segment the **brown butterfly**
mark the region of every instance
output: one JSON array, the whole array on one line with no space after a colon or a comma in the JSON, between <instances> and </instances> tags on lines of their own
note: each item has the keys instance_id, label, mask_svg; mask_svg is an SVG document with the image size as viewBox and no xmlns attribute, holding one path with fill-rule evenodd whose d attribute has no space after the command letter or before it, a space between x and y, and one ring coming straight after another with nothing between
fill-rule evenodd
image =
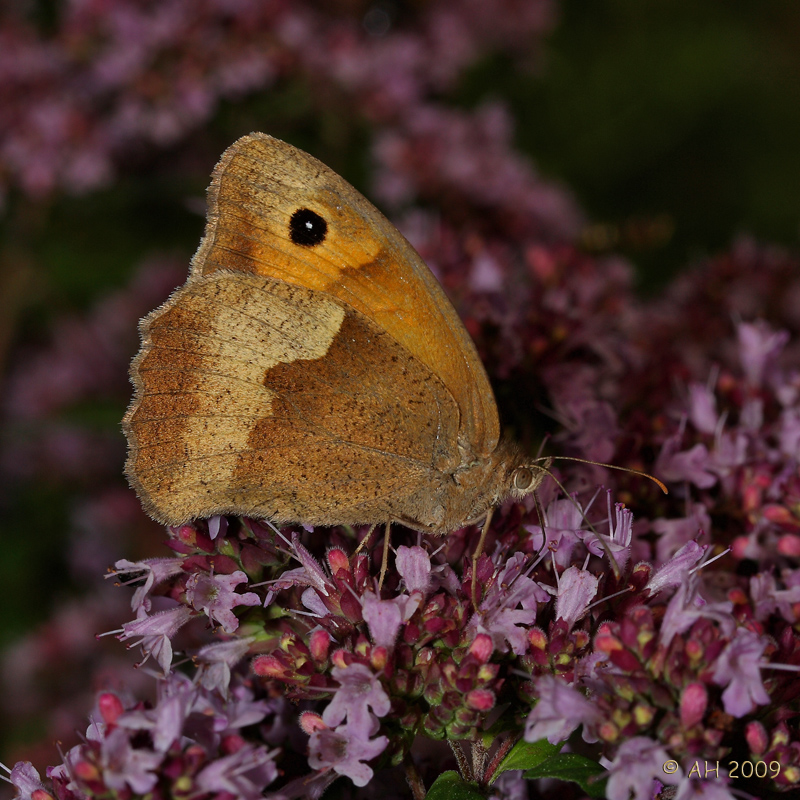
<instances>
[{"instance_id":1,"label":"brown butterfly","mask_svg":"<svg viewBox=\"0 0 800 800\"><path fill-rule=\"evenodd\" d=\"M140 323L142 346L130 369L135 395L122 424L130 446L125 472L150 516L172 526L198 518L227 514L314 525L399 523L421 531L442 534L483 519L507 496L520 498L537 488L545 473L512 444L501 440L498 412L489 381L471 339L434 276L398 230L346 181L310 155L269 136L255 133L238 140L224 153L212 176L206 231L185 284Z\"/></svg>"}]
</instances>

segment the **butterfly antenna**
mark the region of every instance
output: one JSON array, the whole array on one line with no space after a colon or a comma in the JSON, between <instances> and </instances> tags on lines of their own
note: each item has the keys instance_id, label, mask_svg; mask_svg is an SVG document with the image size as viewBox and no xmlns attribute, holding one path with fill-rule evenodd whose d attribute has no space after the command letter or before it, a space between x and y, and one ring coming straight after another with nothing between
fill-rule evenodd
<instances>
[{"instance_id":1,"label":"butterfly antenna","mask_svg":"<svg viewBox=\"0 0 800 800\"><path fill-rule=\"evenodd\" d=\"M664 483L654 476L646 472L633 468L620 466L576 457L558 456L549 456L549 460L563 460L588 464L626 472L646 478L657 484L664 494L668 494L668 489ZM541 469L553 477L551 473L545 468L539 467ZM535 460L545 460L543 457Z\"/></svg>"}]
</instances>

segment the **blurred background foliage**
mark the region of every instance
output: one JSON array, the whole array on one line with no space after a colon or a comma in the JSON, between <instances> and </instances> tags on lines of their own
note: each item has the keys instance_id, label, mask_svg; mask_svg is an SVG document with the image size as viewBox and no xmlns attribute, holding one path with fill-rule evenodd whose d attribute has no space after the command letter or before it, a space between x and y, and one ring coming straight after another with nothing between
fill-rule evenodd
<instances>
[{"instance_id":1,"label":"blurred background foliage","mask_svg":"<svg viewBox=\"0 0 800 800\"><path fill-rule=\"evenodd\" d=\"M617 0L593 4L571 0L561 5L562 21L545 44L544 68L539 79L483 76L483 91L495 80L507 86L517 121L519 142L545 172L556 175L575 191L591 220L607 226L605 238L599 230L595 242L625 251L639 269L642 286L653 290L694 259L726 247L738 232L796 247L800 230L800 56L797 45L800 28L800 5L774 0L759 4L738 1L684 2Z\"/></svg>"},{"instance_id":2,"label":"blurred background foliage","mask_svg":"<svg viewBox=\"0 0 800 800\"><path fill-rule=\"evenodd\" d=\"M525 58L496 47L470 66L438 100L453 108L474 109L488 101L502 100L511 109L515 142L544 176L569 188L588 219L578 241L591 252L620 252L634 263L642 292L655 293L675 274L701 257L724 249L741 233L796 249L800 224L800 5L790 0L769 0L756 4L742 0L605 0L601 3L566 0L557 6L558 22ZM55 193L35 199L11 186L0 222L0 368L4 382L61 335L58 321L86 318L101 301L126 287L136 267L152 253L164 253L186 267L203 231L204 192L213 166L225 146L249 130L263 130L310 151L371 195L370 120L342 111L337 96L321 93L307 74L287 72L266 90L223 99L207 122L168 147L130 149L110 184L83 194ZM12 448L0 491L0 607L3 611L0 644L5 646L50 617L65 599L80 593L81 573L70 566L65 523L96 486L91 463L82 475L24 471L24 453ZM109 461L120 466L112 491L127 492L120 472L125 449L118 423L124 411L127 376L119 370L116 393L86 395L58 409L60 421L111 437ZM399 29L412 22L424 1L402 3L338 2L339 13ZM0 4L2 15L34 23L44 38L58 31L64 7L55 0L6 1ZM145 519L128 520L139 556L158 552L161 532ZM2 444L26 438L25 423L5 410ZM172 271L142 312L155 305L184 277ZM137 349L135 325L130 325L125 362ZM32 416L30 426L48 424Z\"/></svg>"}]
</instances>

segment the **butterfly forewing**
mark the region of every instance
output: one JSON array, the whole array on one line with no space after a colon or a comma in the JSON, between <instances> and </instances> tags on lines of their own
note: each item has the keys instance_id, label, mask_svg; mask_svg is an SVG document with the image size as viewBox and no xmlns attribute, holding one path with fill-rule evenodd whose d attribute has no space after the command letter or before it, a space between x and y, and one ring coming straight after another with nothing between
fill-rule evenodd
<instances>
[{"instance_id":1,"label":"butterfly forewing","mask_svg":"<svg viewBox=\"0 0 800 800\"><path fill-rule=\"evenodd\" d=\"M448 389L458 405L461 442L471 455L485 457L495 450L499 436L499 419L490 384L470 337L434 276L397 229L347 182L316 159L287 144L263 134L253 134L236 142L223 156L215 171L209 194L209 221L204 239L194 259L191 280L221 270L259 274L320 292L340 301L368 318L432 371Z\"/></svg>"}]
</instances>

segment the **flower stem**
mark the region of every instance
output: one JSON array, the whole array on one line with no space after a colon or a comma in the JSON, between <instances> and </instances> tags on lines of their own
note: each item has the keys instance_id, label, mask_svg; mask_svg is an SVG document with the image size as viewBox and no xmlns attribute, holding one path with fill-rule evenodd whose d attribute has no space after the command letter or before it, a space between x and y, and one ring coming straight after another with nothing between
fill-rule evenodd
<instances>
[{"instance_id":1,"label":"flower stem","mask_svg":"<svg viewBox=\"0 0 800 800\"><path fill-rule=\"evenodd\" d=\"M403 761L407 781L412 793L413 800L424 800L426 793L426 787L409 751L405 753Z\"/></svg>"},{"instance_id":2,"label":"flower stem","mask_svg":"<svg viewBox=\"0 0 800 800\"><path fill-rule=\"evenodd\" d=\"M463 751L459 742L451 740L447 740L456 759L461 777L466 781L474 781L474 776L472 767Z\"/></svg>"},{"instance_id":3,"label":"flower stem","mask_svg":"<svg viewBox=\"0 0 800 800\"><path fill-rule=\"evenodd\" d=\"M488 752L480 739L473 741L471 747L472 753L472 769L475 780L481 785L485 785L484 778L487 760Z\"/></svg>"},{"instance_id":4,"label":"flower stem","mask_svg":"<svg viewBox=\"0 0 800 800\"><path fill-rule=\"evenodd\" d=\"M498 747L484 773L482 784L487 787L492 780L497 769L500 764L519 739L520 735L515 736L510 736L503 741Z\"/></svg>"}]
</instances>

